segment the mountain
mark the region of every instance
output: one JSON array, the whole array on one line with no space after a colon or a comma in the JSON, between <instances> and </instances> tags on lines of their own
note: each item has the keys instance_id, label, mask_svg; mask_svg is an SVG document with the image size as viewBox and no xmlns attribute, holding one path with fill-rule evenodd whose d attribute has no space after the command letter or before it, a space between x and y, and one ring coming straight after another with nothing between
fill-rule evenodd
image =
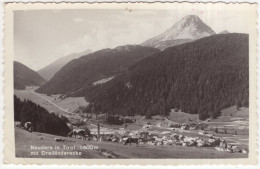
<instances>
[{"instance_id":1,"label":"mountain","mask_svg":"<svg viewBox=\"0 0 260 169\"><path fill-rule=\"evenodd\" d=\"M46 82L47 81L38 74L38 73L31 69L19 62L15 61L14 62L14 88L17 89L25 89L26 86L40 86Z\"/></svg>"},{"instance_id":2,"label":"mountain","mask_svg":"<svg viewBox=\"0 0 260 169\"><path fill-rule=\"evenodd\" d=\"M164 32L152 38L147 40L140 45L144 46L148 46L158 48L162 50L166 49L168 47L177 45L191 41L202 38L208 36L214 35L215 33L212 29L201 20L198 16L192 15L188 15L177 22L170 28Z\"/></svg>"},{"instance_id":3,"label":"mountain","mask_svg":"<svg viewBox=\"0 0 260 169\"><path fill-rule=\"evenodd\" d=\"M128 67L141 60L159 51L158 49L136 45L128 45L124 46L120 46L113 49L105 49L89 54L78 59L73 60L67 64L55 74L53 78L51 79L37 90L37 92L49 94L65 94L70 95L74 94L81 95L82 91L85 88L93 85L93 83L102 79L114 77L128 69Z\"/></svg>"},{"instance_id":4,"label":"mountain","mask_svg":"<svg viewBox=\"0 0 260 169\"><path fill-rule=\"evenodd\" d=\"M231 33L226 30L223 31L219 32L219 34L226 34Z\"/></svg>"},{"instance_id":5,"label":"mountain","mask_svg":"<svg viewBox=\"0 0 260 169\"><path fill-rule=\"evenodd\" d=\"M92 108L96 112L127 115L140 114L149 117L153 115L168 115L171 109L178 109L184 112L192 114L199 114L199 119L205 119L209 117L216 118L220 113L221 109L235 105L248 107L249 91L249 42L247 34L217 34L188 43L168 48L141 61L130 67L127 72L102 85L94 86L84 93L87 100L91 102Z\"/></svg>"},{"instance_id":6,"label":"mountain","mask_svg":"<svg viewBox=\"0 0 260 169\"><path fill-rule=\"evenodd\" d=\"M91 50L86 50L86 51L79 53L74 53L63 57L55 61L49 65L37 71L41 76L48 80L52 78L57 71L58 71L65 65L72 60L88 54L91 53Z\"/></svg>"}]
</instances>

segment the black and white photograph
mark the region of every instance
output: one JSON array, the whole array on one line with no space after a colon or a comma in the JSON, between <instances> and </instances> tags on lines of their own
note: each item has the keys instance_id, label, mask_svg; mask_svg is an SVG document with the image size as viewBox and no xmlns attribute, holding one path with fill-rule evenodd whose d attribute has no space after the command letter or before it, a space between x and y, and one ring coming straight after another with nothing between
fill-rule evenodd
<instances>
[{"instance_id":1,"label":"black and white photograph","mask_svg":"<svg viewBox=\"0 0 260 169\"><path fill-rule=\"evenodd\" d=\"M249 58L255 59L249 48L257 44L248 43L255 38L251 31L256 23L252 10L257 5L233 4L204 4L176 5L175 6L155 9L149 8L149 4L143 4L145 8L127 6L120 8L96 8L22 9L13 11L13 36L12 83L13 93L8 93L13 100L13 112L7 112L12 114L14 138L15 158L46 159L183 159L248 159L252 150L250 146L257 143L250 136L251 115L255 117L255 109L249 106L255 104L253 94L254 87L250 80L255 81L249 70L255 69Z\"/></svg>"}]
</instances>

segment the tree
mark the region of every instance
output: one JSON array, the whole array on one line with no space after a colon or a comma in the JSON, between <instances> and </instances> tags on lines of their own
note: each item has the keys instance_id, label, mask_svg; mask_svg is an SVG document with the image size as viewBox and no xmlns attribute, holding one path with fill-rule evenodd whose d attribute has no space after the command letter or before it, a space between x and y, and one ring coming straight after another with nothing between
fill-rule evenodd
<instances>
[{"instance_id":1,"label":"tree","mask_svg":"<svg viewBox=\"0 0 260 169\"><path fill-rule=\"evenodd\" d=\"M68 119L64 116L59 116L54 113L50 113L45 109L29 100L27 100L21 101L18 97L14 95L14 116L16 121L20 121L23 125L27 122L31 122L33 126L34 131L52 134L66 136L70 130L68 126L67 125Z\"/></svg>"},{"instance_id":2,"label":"tree","mask_svg":"<svg viewBox=\"0 0 260 169\"><path fill-rule=\"evenodd\" d=\"M107 118L107 123L110 124L119 125L123 124L123 122L118 115L109 115Z\"/></svg>"},{"instance_id":3,"label":"tree","mask_svg":"<svg viewBox=\"0 0 260 169\"><path fill-rule=\"evenodd\" d=\"M241 102L238 100L237 101L236 106L237 110L241 110L240 109L242 106Z\"/></svg>"},{"instance_id":4,"label":"tree","mask_svg":"<svg viewBox=\"0 0 260 169\"><path fill-rule=\"evenodd\" d=\"M224 134L227 134L227 130L228 129L224 128Z\"/></svg>"},{"instance_id":5,"label":"tree","mask_svg":"<svg viewBox=\"0 0 260 169\"><path fill-rule=\"evenodd\" d=\"M91 132L89 128L88 127L84 127L85 133L85 135L91 135Z\"/></svg>"},{"instance_id":6,"label":"tree","mask_svg":"<svg viewBox=\"0 0 260 169\"><path fill-rule=\"evenodd\" d=\"M200 127L200 130L204 130L204 126L202 124Z\"/></svg>"}]
</instances>

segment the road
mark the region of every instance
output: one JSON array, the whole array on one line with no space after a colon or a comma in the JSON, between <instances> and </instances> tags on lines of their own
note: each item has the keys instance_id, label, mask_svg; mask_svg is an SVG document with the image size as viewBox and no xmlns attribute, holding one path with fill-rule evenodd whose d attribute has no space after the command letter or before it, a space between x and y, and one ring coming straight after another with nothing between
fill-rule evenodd
<instances>
[{"instance_id":1,"label":"road","mask_svg":"<svg viewBox=\"0 0 260 169\"><path fill-rule=\"evenodd\" d=\"M69 114L72 114L72 112L70 112L64 109L53 102L49 100L41 95L35 92L31 91L32 94L35 94L40 97L47 101L59 109Z\"/></svg>"},{"instance_id":2,"label":"road","mask_svg":"<svg viewBox=\"0 0 260 169\"><path fill-rule=\"evenodd\" d=\"M70 114L74 114L73 113L66 110L56 104L50 100L49 100L40 94L32 90L30 90L31 93L36 95L42 98L53 105L54 106L63 111L66 113ZM94 127L99 127L97 125L89 123L89 125L93 126Z\"/></svg>"}]
</instances>

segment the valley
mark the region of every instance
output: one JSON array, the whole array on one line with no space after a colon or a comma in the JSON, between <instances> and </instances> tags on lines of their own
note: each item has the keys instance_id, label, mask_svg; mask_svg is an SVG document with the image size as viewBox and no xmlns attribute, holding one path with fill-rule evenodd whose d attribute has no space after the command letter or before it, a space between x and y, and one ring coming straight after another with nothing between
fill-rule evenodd
<instances>
[{"instance_id":1,"label":"valley","mask_svg":"<svg viewBox=\"0 0 260 169\"><path fill-rule=\"evenodd\" d=\"M203 126L203 130L217 138L225 139L228 144L238 146L248 151L248 132L249 128L248 117L248 109L243 107L237 110L235 106L222 110L222 115L215 119L202 121L198 119L198 115L194 115L178 111L179 112L171 111L168 117L154 116L150 119L146 119L145 116L136 115L132 118L136 119L134 123L125 123L121 125L111 125L104 121L104 114L94 115L96 119L86 117L91 116L93 117L93 114L83 114L75 113L80 106L86 106L88 103L82 98L72 98L58 99L59 95L49 96L35 92L36 87L29 87L25 90L16 90L15 95L22 99L27 99L31 100L45 108L50 112L54 112L65 116L69 119L69 123L76 124L81 124L77 127L81 128L88 127L93 135L97 135L97 124L100 123L100 134L104 135L113 135L116 133L137 133L148 132L156 136L165 135L170 135L174 133L180 135L187 137L198 137L206 140L210 138L207 134L200 134L200 126ZM20 141L16 143L17 153L17 157L35 157L31 155L29 145L46 145L50 146L59 145L76 145L76 147L83 145L91 145L98 146L99 150L79 150L83 154L79 156L66 156L66 158L144 158L155 158L159 157L168 158L220 158L218 156L236 158L244 158L247 154L220 152L213 147L182 147L169 145L167 144L158 146L149 144L139 144L138 149L134 146L130 147L125 145L121 142L107 141L98 142L93 140L87 141L41 133L34 132L30 133L20 128L15 128L16 139ZM170 127L170 124L182 124L182 123L195 125L199 128L184 130L183 129ZM60 143L56 143L55 138L63 139L64 141ZM224 134L219 131L225 128L228 132ZM161 153L152 154L148 153L155 150L154 149ZM218 133L214 132L214 128L218 128ZM48 158L52 156L40 156L38 157ZM23 145L23 141L30 144ZM62 156L58 156L56 157L63 158ZM150 126L147 128L144 126Z\"/></svg>"},{"instance_id":2,"label":"valley","mask_svg":"<svg viewBox=\"0 0 260 169\"><path fill-rule=\"evenodd\" d=\"M21 157L65 158L64 156L50 152L43 156L31 152L30 145L39 146L64 146L75 147L71 149L65 149L69 155L66 158L188 158L248 158L249 149L249 35L242 33L231 33L224 31L218 34L197 16L189 15L182 18L160 34L149 39L138 45L133 44L120 46L93 51L88 49L84 52L67 55L46 66L37 72L20 63L14 62L14 116L15 124L16 156ZM92 151L79 148L88 145L95 147ZM76 151L76 156L71 154Z\"/></svg>"},{"instance_id":3,"label":"valley","mask_svg":"<svg viewBox=\"0 0 260 169\"><path fill-rule=\"evenodd\" d=\"M83 97L74 97L64 98L63 99L61 95L57 95L49 96L44 94L40 94L34 91L38 88L36 87L27 87L26 90L16 90L15 89L14 94L21 99L25 99L30 100L40 105L46 109L50 112L53 112L58 114L63 115L69 118L76 119L80 119L80 117L78 114L74 113L80 106L87 106L88 104Z\"/></svg>"}]
</instances>

